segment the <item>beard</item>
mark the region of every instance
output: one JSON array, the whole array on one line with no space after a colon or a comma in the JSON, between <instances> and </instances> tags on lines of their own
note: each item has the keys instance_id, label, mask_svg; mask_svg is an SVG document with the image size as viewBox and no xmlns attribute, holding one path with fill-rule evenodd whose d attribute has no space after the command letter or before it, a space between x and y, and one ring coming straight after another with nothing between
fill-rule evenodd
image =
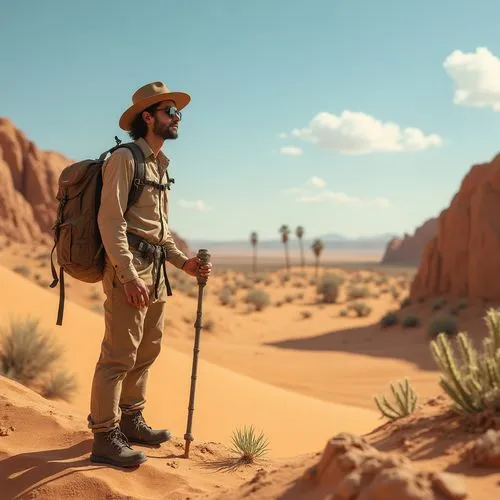
<instances>
[{"instance_id":1,"label":"beard","mask_svg":"<svg viewBox=\"0 0 500 500\"><path fill-rule=\"evenodd\" d=\"M167 126L156 121L154 124L153 131L156 135L161 137L165 140L170 139L176 139L178 136L178 131L173 128L175 126L172 124Z\"/></svg>"}]
</instances>

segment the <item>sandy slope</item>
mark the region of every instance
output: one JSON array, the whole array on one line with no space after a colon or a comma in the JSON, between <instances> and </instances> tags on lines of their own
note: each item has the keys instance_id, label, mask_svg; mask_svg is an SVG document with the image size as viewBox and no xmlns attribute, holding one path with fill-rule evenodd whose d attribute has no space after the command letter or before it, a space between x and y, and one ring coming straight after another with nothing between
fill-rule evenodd
<instances>
[{"instance_id":1,"label":"sandy slope","mask_svg":"<svg viewBox=\"0 0 500 500\"><path fill-rule=\"evenodd\" d=\"M202 352L199 365L193 433L196 439L228 443L233 430L246 424L252 424L272 437L271 445L274 456L290 455L315 450L333 433L343 430L355 432L366 432L379 422L378 415L375 411L326 402L274 387L204 361ZM92 372L99 349L102 333L103 317L67 301L63 325L59 327L54 324L54 313L57 309L57 300L55 296L5 268L0 268L0 281L2 285L0 292L0 323L6 324L9 316L29 314L40 319L40 324L51 331L65 349L65 364L77 377L79 389L72 403L82 412L87 412ZM176 436L182 436L185 431L191 372L191 357L164 345L164 350L154 365L149 387L149 400L146 415L152 425L168 425Z\"/></svg>"}]
</instances>

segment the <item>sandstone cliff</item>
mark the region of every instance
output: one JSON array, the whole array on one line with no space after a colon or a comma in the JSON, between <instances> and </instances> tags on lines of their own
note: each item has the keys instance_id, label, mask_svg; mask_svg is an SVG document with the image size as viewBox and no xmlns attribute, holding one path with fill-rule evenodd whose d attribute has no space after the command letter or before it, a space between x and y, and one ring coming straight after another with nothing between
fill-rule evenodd
<instances>
[{"instance_id":1,"label":"sandstone cliff","mask_svg":"<svg viewBox=\"0 0 500 500\"><path fill-rule=\"evenodd\" d=\"M381 263L386 264L403 263L408 264L412 263L419 264L424 249L429 242L437 234L438 218L431 218L426 221L416 229L413 235L405 234L403 238L395 238L391 239L387 246L383 257Z\"/></svg>"},{"instance_id":2,"label":"sandstone cliff","mask_svg":"<svg viewBox=\"0 0 500 500\"><path fill-rule=\"evenodd\" d=\"M500 300L500 154L490 162L474 165L464 178L458 191L453 198L449 207L441 212L438 223L437 235L428 243L423 253L420 265L410 291L410 296L415 297L421 295L428 296L442 294L492 300Z\"/></svg>"},{"instance_id":3,"label":"sandstone cliff","mask_svg":"<svg viewBox=\"0 0 500 500\"><path fill-rule=\"evenodd\" d=\"M52 243L51 227L55 219L57 206L55 195L60 172L68 165L74 161L56 152L48 151L42 151L19 130L12 123L9 119L0 117L0 186L0 234L5 236L14 241L22 243ZM187 243L174 232L174 238L180 249L189 255L189 249Z\"/></svg>"}]
</instances>

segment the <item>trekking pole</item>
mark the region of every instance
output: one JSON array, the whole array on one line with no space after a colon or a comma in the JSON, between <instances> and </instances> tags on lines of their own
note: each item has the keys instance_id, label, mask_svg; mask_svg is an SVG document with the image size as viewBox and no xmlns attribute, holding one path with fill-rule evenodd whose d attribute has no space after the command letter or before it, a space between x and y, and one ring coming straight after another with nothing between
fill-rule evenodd
<instances>
[{"instance_id":1,"label":"trekking pole","mask_svg":"<svg viewBox=\"0 0 500 500\"><path fill-rule=\"evenodd\" d=\"M194 407L194 402L196 386L198 357L200 338L200 334L202 326L202 310L203 290L207 282L207 278L202 276L198 273L197 279L198 285L198 294L197 315L195 323L195 338L193 352L193 358L190 393L188 412L187 428L184 436L185 442L185 458L189 458L189 454L190 444L194 439L191 432ZM200 266L207 265L210 261L210 255L206 249L199 249L197 256L201 261Z\"/></svg>"}]
</instances>

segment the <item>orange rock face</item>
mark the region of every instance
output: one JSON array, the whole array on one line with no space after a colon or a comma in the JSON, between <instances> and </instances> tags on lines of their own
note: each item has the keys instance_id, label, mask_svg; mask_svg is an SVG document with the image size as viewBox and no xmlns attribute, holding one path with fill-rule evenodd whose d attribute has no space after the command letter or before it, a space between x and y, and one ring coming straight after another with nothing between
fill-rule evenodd
<instances>
[{"instance_id":1,"label":"orange rock face","mask_svg":"<svg viewBox=\"0 0 500 500\"><path fill-rule=\"evenodd\" d=\"M416 229L413 235L405 234L403 238L393 238L388 244L381 262L384 264L403 263L419 263L424 250L427 245L437 233L438 222L438 218L431 218L426 221Z\"/></svg>"},{"instance_id":2,"label":"orange rock face","mask_svg":"<svg viewBox=\"0 0 500 500\"><path fill-rule=\"evenodd\" d=\"M0 219L2 223L0 227L1 233L16 241L25 243L38 242L51 242L50 228L55 218L56 208L55 197L59 172L72 161L57 153L41 151L20 131L7 119L0 117L0 180L2 187L0 191Z\"/></svg>"},{"instance_id":3,"label":"orange rock face","mask_svg":"<svg viewBox=\"0 0 500 500\"><path fill-rule=\"evenodd\" d=\"M24 243L53 243L51 227L56 217L57 201L55 196L60 172L68 165L75 162L56 152L41 150L32 142L6 118L0 118L0 187L0 233L14 241ZM173 232L174 239L182 251L189 255L189 249L187 243Z\"/></svg>"},{"instance_id":4,"label":"orange rock face","mask_svg":"<svg viewBox=\"0 0 500 500\"><path fill-rule=\"evenodd\" d=\"M427 244L422 256L420 266L410 290L410 296L415 297L420 295L429 296L442 294L491 300L500 300L500 154L490 162L474 165L464 178L459 190L452 200L449 207L441 212L438 223L437 235Z\"/></svg>"}]
</instances>

